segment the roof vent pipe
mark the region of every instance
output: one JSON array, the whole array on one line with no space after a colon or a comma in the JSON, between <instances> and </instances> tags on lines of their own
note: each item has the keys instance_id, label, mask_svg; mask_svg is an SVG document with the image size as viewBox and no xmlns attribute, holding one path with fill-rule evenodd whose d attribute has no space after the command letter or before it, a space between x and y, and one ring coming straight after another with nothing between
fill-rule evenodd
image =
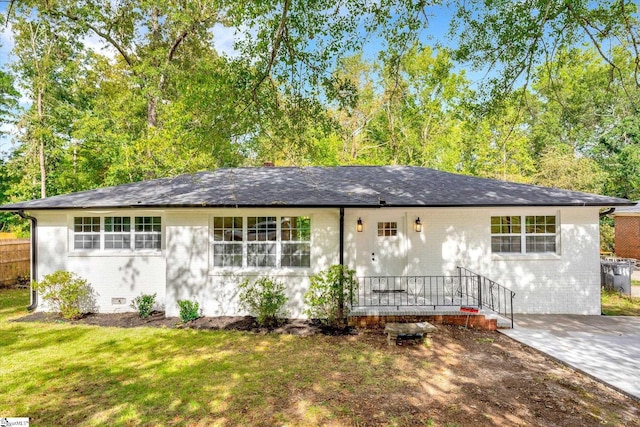
<instances>
[{"instance_id":1,"label":"roof vent pipe","mask_svg":"<svg viewBox=\"0 0 640 427\"><path fill-rule=\"evenodd\" d=\"M25 212L21 210L16 212L21 218L30 220L31 224L31 240L30 244L31 254L31 282L37 279L38 275L37 274L37 219L31 216L24 213ZM37 292L31 287L31 304L27 308L28 311L33 311L37 308L38 304L38 296Z\"/></svg>"}]
</instances>

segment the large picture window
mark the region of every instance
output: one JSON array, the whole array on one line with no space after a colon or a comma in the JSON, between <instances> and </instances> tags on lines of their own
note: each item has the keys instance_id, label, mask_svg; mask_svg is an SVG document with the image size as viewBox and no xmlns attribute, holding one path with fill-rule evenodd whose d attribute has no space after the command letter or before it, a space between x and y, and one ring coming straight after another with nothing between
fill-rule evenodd
<instances>
[{"instance_id":1,"label":"large picture window","mask_svg":"<svg viewBox=\"0 0 640 427\"><path fill-rule=\"evenodd\" d=\"M73 250L103 250L107 251L122 250L159 250L162 246L162 219L158 216L97 216L93 217L73 217Z\"/></svg>"},{"instance_id":2,"label":"large picture window","mask_svg":"<svg viewBox=\"0 0 640 427\"><path fill-rule=\"evenodd\" d=\"M493 253L556 253L557 247L557 220L555 215L548 216L491 216L491 248Z\"/></svg>"},{"instance_id":3,"label":"large picture window","mask_svg":"<svg viewBox=\"0 0 640 427\"><path fill-rule=\"evenodd\" d=\"M284 217L268 216L226 217L218 216L213 218L212 224L213 244L213 267L310 267L311 239L311 226L309 217L282 216Z\"/></svg>"}]
</instances>

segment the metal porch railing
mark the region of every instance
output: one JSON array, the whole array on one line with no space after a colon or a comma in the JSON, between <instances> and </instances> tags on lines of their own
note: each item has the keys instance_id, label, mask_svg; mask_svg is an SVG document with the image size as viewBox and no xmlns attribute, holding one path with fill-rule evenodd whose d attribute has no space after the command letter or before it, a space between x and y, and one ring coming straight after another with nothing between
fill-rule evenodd
<instances>
[{"instance_id":1,"label":"metal porch railing","mask_svg":"<svg viewBox=\"0 0 640 427\"><path fill-rule=\"evenodd\" d=\"M368 276L358 277L358 288L352 292L351 307L384 307L397 306L434 307L461 306L475 306L480 309L484 307L510 319L513 328L513 299L515 293L501 285L481 275L475 273L463 267L457 267L457 275L449 276Z\"/></svg>"}]
</instances>

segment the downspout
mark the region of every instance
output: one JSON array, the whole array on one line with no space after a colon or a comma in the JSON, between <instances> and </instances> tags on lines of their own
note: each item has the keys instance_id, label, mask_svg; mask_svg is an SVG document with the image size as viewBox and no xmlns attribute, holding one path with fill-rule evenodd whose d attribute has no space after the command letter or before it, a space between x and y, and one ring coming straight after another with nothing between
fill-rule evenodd
<instances>
[{"instance_id":1,"label":"downspout","mask_svg":"<svg viewBox=\"0 0 640 427\"><path fill-rule=\"evenodd\" d=\"M343 282L344 268L344 207L340 207L340 221L339 244L339 262L341 270L340 269L339 285L340 289L339 296L339 311L341 319L344 319L344 286Z\"/></svg>"},{"instance_id":2,"label":"downspout","mask_svg":"<svg viewBox=\"0 0 640 427\"><path fill-rule=\"evenodd\" d=\"M37 278L37 219L29 215L25 214L23 210L21 210L16 212L21 218L30 220L31 224L31 240L30 244L31 252L31 282L38 279ZM33 311L37 308L38 304L38 296L37 292L31 286L31 304L27 308L28 311Z\"/></svg>"}]
</instances>

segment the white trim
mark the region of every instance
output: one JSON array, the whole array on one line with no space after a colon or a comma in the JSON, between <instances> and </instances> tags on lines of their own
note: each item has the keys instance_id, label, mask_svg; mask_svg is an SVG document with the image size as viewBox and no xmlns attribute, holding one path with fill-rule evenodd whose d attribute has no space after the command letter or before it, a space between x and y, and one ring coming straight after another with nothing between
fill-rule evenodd
<instances>
[{"instance_id":1,"label":"white trim","mask_svg":"<svg viewBox=\"0 0 640 427\"><path fill-rule=\"evenodd\" d=\"M560 259L561 255L561 232L562 226L559 209L554 212L547 210L545 211L531 212L525 209L518 209L514 212L509 211L505 212L494 211L490 212L489 221L489 246L492 260L528 260ZM555 233L526 233L526 217L535 217L537 216L553 216L556 218L555 223ZM526 252L527 236L555 236L555 252ZM493 233L491 221L492 217L520 217L520 233ZM507 236L520 237L520 252L493 252L491 239L495 236Z\"/></svg>"}]
</instances>

